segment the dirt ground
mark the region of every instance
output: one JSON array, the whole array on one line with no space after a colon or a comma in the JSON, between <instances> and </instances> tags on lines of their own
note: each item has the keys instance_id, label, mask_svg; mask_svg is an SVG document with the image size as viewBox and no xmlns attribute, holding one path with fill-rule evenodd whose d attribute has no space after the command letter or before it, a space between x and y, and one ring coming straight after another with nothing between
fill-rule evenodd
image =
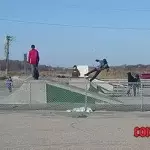
<instances>
[{"instance_id":1,"label":"dirt ground","mask_svg":"<svg viewBox=\"0 0 150 150\"><path fill-rule=\"evenodd\" d=\"M0 149L3 150L148 150L150 146L150 138L135 138L133 135L133 130L135 126L148 126L150 123L150 112L132 112L127 113L123 112L100 112L94 113L90 115L86 118L73 118L71 114L70 115L62 112L58 112L42 111L39 110L35 111L0 111Z\"/></svg>"}]
</instances>

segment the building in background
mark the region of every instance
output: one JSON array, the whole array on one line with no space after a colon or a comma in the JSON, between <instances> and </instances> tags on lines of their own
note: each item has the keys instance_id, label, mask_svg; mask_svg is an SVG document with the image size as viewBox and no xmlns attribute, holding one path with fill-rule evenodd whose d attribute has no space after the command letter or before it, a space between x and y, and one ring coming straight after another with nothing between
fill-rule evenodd
<instances>
[{"instance_id":1,"label":"building in background","mask_svg":"<svg viewBox=\"0 0 150 150\"><path fill-rule=\"evenodd\" d=\"M80 74L79 78L80 77L84 77L84 73L85 75L89 70L89 69L88 65L78 65L77 68L79 70Z\"/></svg>"}]
</instances>

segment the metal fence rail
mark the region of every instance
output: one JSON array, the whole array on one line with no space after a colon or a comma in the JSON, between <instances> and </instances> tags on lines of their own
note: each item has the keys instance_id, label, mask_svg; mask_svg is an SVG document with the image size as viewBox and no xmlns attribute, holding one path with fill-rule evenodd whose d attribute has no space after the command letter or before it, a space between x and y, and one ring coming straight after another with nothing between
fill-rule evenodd
<instances>
[{"instance_id":1,"label":"metal fence rail","mask_svg":"<svg viewBox=\"0 0 150 150\"><path fill-rule=\"evenodd\" d=\"M125 81L113 81L97 82L89 83L89 81L84 79L68 79L67 83L60 81L28 81L24 82L18 81L14 82L14 85L12 93L9 93L6 87L5 82L0 82L0 109L44 109L57 110L61 110L65 111L69 109L71 110L75 108L83 107L86 110L89 106L92 110L125 111L150 111L150 82L133 83L129 83Z\"/></svg>"}]
</instances>

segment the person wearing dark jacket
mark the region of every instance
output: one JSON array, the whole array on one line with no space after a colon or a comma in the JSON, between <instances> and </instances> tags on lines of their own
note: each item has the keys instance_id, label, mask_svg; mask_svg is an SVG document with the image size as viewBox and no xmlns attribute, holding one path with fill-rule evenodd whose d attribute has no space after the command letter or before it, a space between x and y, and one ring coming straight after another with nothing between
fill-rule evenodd
<instances>
[{"instance_id":1,"label":"person wearing dark jacket","mask_svg":"<svg viewBox=\"0 0 150 150\"><path fill-rule=\"evenodd\" d=\"M127 73L128 77L128 88L127 92L128 96L131 95L131 90L133 87L133 93L135 97L136 95L136 81L137 83L136 78L133 77L131 73L132 72L129 72Z\"/></svg>"},{"instance_id":2,"label":"person wearing dark jacket","mask_svg":"<svg viewBox=\"0 0 150 150\"><path fill-rule=\"evenodd\" d=\"M90 79L90 83L91 82L99 75L101 71L107 69L107 73L109 70L109 68L108 63L106 59L100 60L96 59L95 61L99 63L99 65L92 70L85 74L85 76L90 76L88 75L94 72L96 72L94 76Z\"/></svg>"},{"instance_id":3,"label":"person wearing dark jacket","mask_svg":"<svg viewBox=\"0 0 150 150\"><path fill-rule=\"evenodd\" d=\"M80 73L76 65L73 66L72 77L74 78L78 78L80 75Z\"/></svg>"},{"instance_id":4,"label":"person wearing dark jacket","mask_svg":"<svg viewBox=\"0 0 150 150\"><path fill-rule=\"evenodd\" d=\"M31 45L31 49L28 54L28 63L31 64L32 76L34 79L38 79L39 75L38 69L39 59L40 59L39 56L39 52L38 52L36 48L35 50L35 45Z\"/></svg>"}]
</instances>

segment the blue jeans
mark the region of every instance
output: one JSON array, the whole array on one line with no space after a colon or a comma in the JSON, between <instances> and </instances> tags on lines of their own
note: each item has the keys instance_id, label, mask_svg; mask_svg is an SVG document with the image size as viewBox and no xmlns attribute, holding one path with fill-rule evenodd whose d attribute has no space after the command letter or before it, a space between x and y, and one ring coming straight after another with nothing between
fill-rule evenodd
<instances>
[{"instance_id":1,"label":"blue jeans","mask_svg":"<svg viewBox=\"0 0 150 150\"><path fill-rule=\"evenodd\" d=\"M96 72L92 78L90 79L90 83L91 82L99 75L102 70L101 68L95 68L86 74L84 75L88 75L87 76L92 73L95 72Z\"/></svg>"}]
</instances>

